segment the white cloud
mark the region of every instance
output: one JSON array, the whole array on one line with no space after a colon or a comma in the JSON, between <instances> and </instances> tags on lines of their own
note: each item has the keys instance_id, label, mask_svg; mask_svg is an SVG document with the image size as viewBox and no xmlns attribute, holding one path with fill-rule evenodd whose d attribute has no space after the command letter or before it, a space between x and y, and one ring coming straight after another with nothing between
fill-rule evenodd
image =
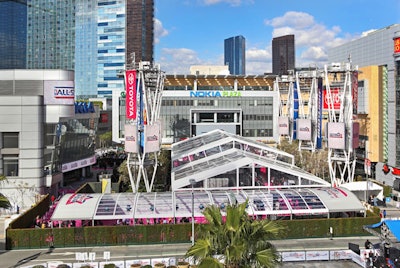
<instances>
[{"instance_id":1,"label":"white cloud","mask_svg":"<svg viewBox=\"0 0 400 268\"><path fill-rule=\"evenodd\" d=\"M344 43L355 37L348 35L344 35L344 37L340 37L340 34L343 34L339 26L334 26L329 28L325 25L315 21L314 17L307 13L302 12L288 11L283 16L274 18L270 20L265 20L265 24L273 27L273 37L277 37L290 34L295 34L296 60L296 67L303 67L312 64L323 65L327 63L327 49Z\"/></svg>"},{"instance_id":2,"label":"white cloud","mask_svg":"<svg viewBox=\"0 0 400 268\"><path fill-rule=\"evenodd\" d=\"M270 48L260 49L255 48L251 48L246 50L246 73L249 74L262 74L267 72L271 72L272 67L271 66L271 50Z\"/></svg>"},{"instance_id":3,"label":"white cloud","mask_svg":"<svg viewBox=\"0 0 400 268\"><path fill-rule=\"evenodd\" d=\"M168 30L166 30L163 26L161 21L155 18L153 22L154 24L154 43L157 44L159 43L161 37L167 36L169 34Z\"/></svg>"},{"instance_id":4,"label":"white cloud","mask_svg":"<svg viewBox=\"0 0 400 268\"><path fill-rule=\"evenodd\" d=\"M307 67L312 65L321 67L327 63L327 50L332 47L348 42L356 37L349 34L343 33L339 26L334 26L328 27L322 23L316 21L312 15L303 12L289 11L282 16L263 21L266 25L272 27L272 36L276 37L291 34L295 34L296 58L296 67ZM163 70L168 73L187 74L191 65L223 65L223 55L214 58L206 59L206 55L199 55L196 51L186 48L163 48L160 52L159 62ZM252 41L247 38L246 61L246 74L263 74L272 70L272 51L271 46L272 40L264 40L271 45L262 48L261 45L247 45ZM164 29L160 21L155 20L155 38L157 41L164 36L169 34L168 30ZM252 0L201 0L202 3L210 5L220 3L241 4L245 2L249 2Z\"/></svg>"},{"instance_id":5,"label":"white cloud","mask_svg":"<svg viewBox=\"0 0 400 268\"><path fill-rule=\"evenodd\" d=\"M169 74L188 74L190 66L195 65L201 65L203 64L202 60L198 57L197 53L193 50L185 48L163 48L161 52L162 55L159 62L162 66L162 70Z\"/></svg>"}]
</instances>

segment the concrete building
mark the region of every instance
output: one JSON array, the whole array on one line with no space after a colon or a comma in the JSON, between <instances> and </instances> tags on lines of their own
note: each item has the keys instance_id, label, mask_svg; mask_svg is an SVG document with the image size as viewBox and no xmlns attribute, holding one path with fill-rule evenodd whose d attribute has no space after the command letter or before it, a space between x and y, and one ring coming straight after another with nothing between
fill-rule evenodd
<instances>
[{"instance_id":1,"label":"concrete building","mask_svg":"<svg viewBox=\"0 0 400 268\"><path fill-rule=\"evenodd\" d=\"M278 142L277 119L279 105L278 92L272 90L275 76L259 75L238 76L232 75L166 75L164 86L160 116L162 123L162 143L166 145L216 129L222 129L230 133L240 135L249 139L267 142ZM113 141L120 143L124 140L123 128L125 121L125 99L115 93L113 103L121 105L113 105Z\"/></svg>"},{"instance_id":2,"label":"concrete building","mask_svg":"<svg viewBox=\"0 0 400 268\"><path fill-rule=\"evenodd\" d=\"M5 70L0 72L0 174L4 174L8 178L8 182L1 185L1 193L6 196L14 207L26 208L33 204L37 195L48 193L55 194L72 179L79 179L90 174L90 166L95 163L94 147L92 142L97 126L98 114L91 104L75 103L74 96L74 72L64 70Z\"/></svg>"},{"instance_id":3,"label":"concrete building","mask_svg":"<svg viewBox=\"0 0 400 268\"><path fill-rule=\"evenodd\" d=\"M382 93L384 98L381 103L383 111L383 122L381 132L383 137L382 148L382 162L385 162L391 166L400 166L400 139L397 134L400 129L400 124L396 123L398 119L398 110L396 89L395 82L398 76L395 73L395 61L393 57L393 40L395 33L400 31L400 24L394 24L382 29L370 33L360 38L342 45L332 48L328 52L328 56L329 62L344 62L348 60L349 56L353 65L358 65L360 68L373 65L380 66L382 75L381 81Z\"/></svg>"}]
</instances>

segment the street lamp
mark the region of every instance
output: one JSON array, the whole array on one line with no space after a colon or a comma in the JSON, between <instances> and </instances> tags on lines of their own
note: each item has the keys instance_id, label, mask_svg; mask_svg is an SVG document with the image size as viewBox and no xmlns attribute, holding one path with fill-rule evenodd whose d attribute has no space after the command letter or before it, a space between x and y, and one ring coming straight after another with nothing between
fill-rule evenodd
<instances>
[{"instance_id":1,"label":"street lamp","mask_svg":"<svg viewBox=\"0 0 400 268\"><path fill-rule=\"evenodd\" d=\"M191 237L192 245L194 245L195 238L194 237L194 189L193 191L194 187L194 186L196 182L194 179L190 179L189 181L191 185L192 189L191 193L192 195L192 220L191 218L192 224L192 235Z\"/></svg>"}]
</instances>

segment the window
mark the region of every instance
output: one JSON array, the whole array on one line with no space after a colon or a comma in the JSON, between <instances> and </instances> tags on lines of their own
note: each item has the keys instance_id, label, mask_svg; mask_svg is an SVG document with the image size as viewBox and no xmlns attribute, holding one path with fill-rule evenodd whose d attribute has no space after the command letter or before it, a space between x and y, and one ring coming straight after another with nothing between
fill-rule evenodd
<instances>
[{"instance_id":1,"label":"window","mask_svg":"<svg viewBox=\"0 0 400 268\"><path fill-rule=\"evenodd\" d=\"M3 141L2 139L3 148L19 148L19 133L17 132L7 132L3 133Z\"/></svg>"},{"instance_id":2,"label":"window","mask_svg":"<svg viewBox=\"0 0 400 268\"><path fill-rule=\"evenodd\" d=\"M3 172L5 176L18 176L18 156L16 155L8 155L3 157Z\"/></svg>"}]
</instances>

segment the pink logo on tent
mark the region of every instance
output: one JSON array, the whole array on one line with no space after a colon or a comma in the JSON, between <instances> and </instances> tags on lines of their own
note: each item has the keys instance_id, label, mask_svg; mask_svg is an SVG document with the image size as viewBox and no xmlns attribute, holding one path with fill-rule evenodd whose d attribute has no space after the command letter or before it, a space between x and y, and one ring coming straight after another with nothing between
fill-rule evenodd
<instances>
[{"instance_id":1,"label":"pink logo on tent","mask_svg":"<svg viewBox=\"0 0 400 268\"><path fill-rule=\"evenodd\" d=\"M78 204L82 204L85 203L86 200L93 198L92 196L85 194L74 194L67 200L66 205L78 203Z\"/></svg>"}]
</instances>

